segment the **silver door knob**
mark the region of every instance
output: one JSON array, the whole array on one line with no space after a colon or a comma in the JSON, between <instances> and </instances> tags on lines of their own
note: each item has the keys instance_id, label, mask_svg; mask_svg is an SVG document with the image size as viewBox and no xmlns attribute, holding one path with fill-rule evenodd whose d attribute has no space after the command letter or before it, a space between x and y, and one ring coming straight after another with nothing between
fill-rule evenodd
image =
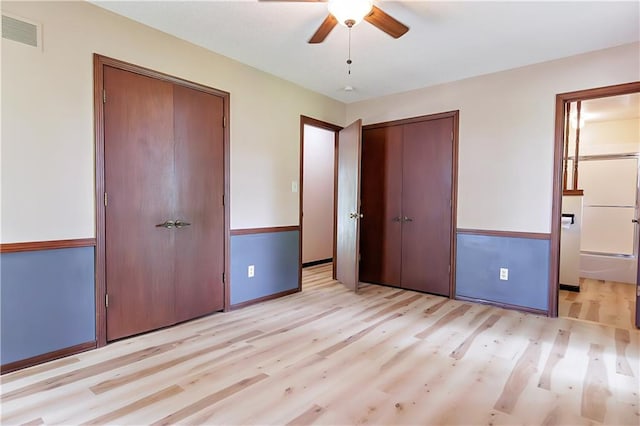
<instances>
[{"instance_id":1,"label":"silver door knob","mask_svg":"<svg viewBox=\"0 0 640 426\"><path fill-rule=\"evenodd\" d=\"M638 219L632 219L632 223L637 223L635 224L640 223Z\"/></svg>"},{"instance_id":2,"label":"silver door knob","mask_svg":"<svg viewBox=\"0 0 640 426\"><path fill-rule=\"evenodd\" d=\"M364 217L363 214L360 214L353 212L349 214L349 218L354 219L362 218Z\"/></svg>"},{"instance_id":3,"label":"silver door knob","mask_svg":"<svg viewBox=\"0 0 640 426\"><path fill-rule=\"evenodd\" d=\"M177 228L181 228L192 225L190 224L192 223L185 222L180 220L176 220L175 223L175 227Z\"/></svg>"},{"instance_id":4,"label":"silver door knob","mask_svg":"<svg viewBox=\"0 0 640 426\"><path fill-rule=\"evenodd\" d=\"M171 220L168 220L160 224L154 225L157 227L163 227L169 229L170 229L176 226L176 224L175 222Z\"/></svg>"},{"instance_id":5,"label":"silver door knob","mask_svg":"<svg viewBox=\"0 0 640 426\"><path fill-rule=\"evenodd\" d=\"M395 217L391 220L394 222L401 222L402 220L402 218L398 216L396 217Z\"/></svg>"},{"instance_id":6,"label":"silver door knob","mask_svg":"<svg viewBox=\"0 0 640 426\"><path fill-rule=\"evenodd\" d=\"M413 220L413 219L406 216L403 218L404 222L412 222Z\"/></svg>"}]
</instances>

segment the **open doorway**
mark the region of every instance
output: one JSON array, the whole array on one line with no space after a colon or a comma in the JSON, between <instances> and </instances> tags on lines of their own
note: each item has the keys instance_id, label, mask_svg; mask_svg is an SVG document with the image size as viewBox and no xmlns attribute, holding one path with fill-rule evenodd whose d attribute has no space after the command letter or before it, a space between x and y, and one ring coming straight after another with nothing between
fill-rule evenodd
<instances>
[{"instance_id":1,"label":"open doorway","mask_svg":"<svg viewBox=\"0 0 640 426\"><path fill-rule=\"evenodd\" d=\"M631 84L561 95L561 109L562 131L561 196L555 198L554 204L561 204L561 209L554 209L554 225L559 221L559 273L551 291L557 292L557 316L595 322L625 329L637 327L638 269L639 232L637 224L639 191L640 113L640 84ZM556 160L558 144L556 140Z\"/></svg>"},{"instance_id":2,"label":"open doorway","mask_svg":"<svg viewBox=\"0 0 640 426\"><path fill-rule=\"evenodd\" d=\"M331 268L331 274L335 279L334 264L336 257L336 243L335 239L336 229L335 201L336 187L336 165L338 134L341 127L301 115L300 180L300 224L301 234L300 255L301 269L313 267L326 269Z\"/></svg>"}]
</instances>

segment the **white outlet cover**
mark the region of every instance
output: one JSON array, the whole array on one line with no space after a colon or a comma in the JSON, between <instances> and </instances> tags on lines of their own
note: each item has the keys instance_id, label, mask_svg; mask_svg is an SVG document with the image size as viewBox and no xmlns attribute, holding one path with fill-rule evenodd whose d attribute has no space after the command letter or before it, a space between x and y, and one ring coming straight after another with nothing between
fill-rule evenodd
<instances>
[{"instance_id":1,"label":"white outlet cover","mask_svg":"<svg viewBox=\"0 0 640 426\"><path fill-rule=\"evenodd\" d=\"M509 272L508 268L500 268L500 271L499 276L500 280L508 280L508 276Z\"/></svg>"},{"instance_id":2,"label":"white outlet cover","mask_svg":"<svg viewBox=\"0 0 640 426\"><path fill-rule=\"evenodd\" d=\"M249 278L254 277L255 273L255 266L253 265L249 265L248 268L247 273Z\"/></svg>"}]
</instances>

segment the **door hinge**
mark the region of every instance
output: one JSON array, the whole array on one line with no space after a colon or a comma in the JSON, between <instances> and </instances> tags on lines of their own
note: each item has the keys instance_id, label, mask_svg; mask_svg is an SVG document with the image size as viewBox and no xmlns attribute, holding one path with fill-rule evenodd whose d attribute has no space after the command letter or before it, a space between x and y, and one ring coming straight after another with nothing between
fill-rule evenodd
<instances>
[{"instance_id":1,"label":"door hinge","mask_svg":"<svg viewBox=\"0 0 640 426\"><path fill-rule=\"evenodd\" d=\"M451 272L451 266L449 263L448 269L449 275Z\"/></svg>"},{"instance_id":2,"label":"door hinge","mask_svg":"<svg viewBox=\"0 0 640 426\"><path fill-rule=\"evenodd\" d=\"M454 139L454 133L455 132L451 131L451 139L452 143Z\"/></svg>"},{"instance_id":3,"label":"door hinge","mask_svg":"<svg viewBox=\"0 0 640 426\"><path fill-rule=\"evenodd\" d=\"M226 116L223 116L223 128L226 128L227 124L226 123Z\"/></svg>"},{"instance_id":4,"label":"door hinge","mask_svg":"<svg viewBox=\"0 0 640 426\"><path fill-rule=\"evenodd\" d=\"M105 307L108 308L109 306L109 298L108 294L105 294Z\"/></svg>"},{"instance_id":5,"label":"door hinge","mask_svg":"<svg viewBox=\"0 0 640 426\"><path fill-rule=\"evenodd\" d=\"M222 282L225 283L225 277L226 279L225 274L223 271L222 276Z\"/></svg>"},{"instance_id":6,"label":"door hinge","mask_svg":"<svg viewBox=\"0 0 640 426\"><path fill-rule=\"evenodd\" d=\"M106 103L106 90L103 89L103 103Z\"/></svg>"},{"instance_id":7,"label":"door hinge","mask_svg":"<svg viewBox=\"0 0 640 426\"><path fill-rule=\"evenodd\" d=\"M637 285L637 297L640 297L640 285ZM636 308L637 310L637 307Z\"/></svg>"},{"instance_id":8,"label":"door hinge","mask_svg":"<svg viewBox=\"0 0 640 426\"><path fill-rule=\"evenodd\" d=\"M104 206L106 207L108 203L108 196L106 192L104 192Z\"/></svg>"}]
</instances>

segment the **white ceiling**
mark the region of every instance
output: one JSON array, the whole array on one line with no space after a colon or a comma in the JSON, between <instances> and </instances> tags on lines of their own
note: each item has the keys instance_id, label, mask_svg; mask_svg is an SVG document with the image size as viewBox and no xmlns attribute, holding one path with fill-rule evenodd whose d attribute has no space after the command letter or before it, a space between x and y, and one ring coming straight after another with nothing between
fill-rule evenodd
<instances>
[{"instance_id":1,"label":"white ceiling","mask_svg":"<svg viewBox=\"0 0 640 426\"><path fill-rule=\"evenodd\" d=\"M640 1L563 2L535 1L488 2L375 1L380 8L411 28L406 35L396 40L365 22L352 29L352 74L347 74L348 31L344 26L337 26L322 44L311 45L306 42L327 15L326 3L306 2L259 2L255 0L221 1L103 1L92 1L99 6L328 96L347 103L428 86L634 42L640 41ZM355 91L347 92L341 89L351 85Z\"/></svg>"}]
</instances>

